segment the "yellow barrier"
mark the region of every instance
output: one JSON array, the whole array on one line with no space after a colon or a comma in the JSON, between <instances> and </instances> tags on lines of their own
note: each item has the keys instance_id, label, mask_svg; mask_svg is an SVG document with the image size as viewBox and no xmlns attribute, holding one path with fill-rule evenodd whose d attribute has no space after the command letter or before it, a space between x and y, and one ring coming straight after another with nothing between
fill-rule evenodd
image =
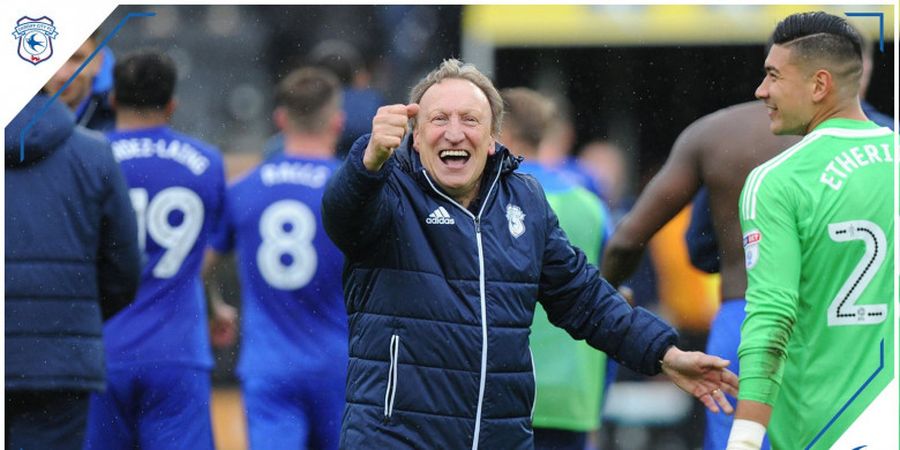
<instances>
[{"instance_id":1,"label":"yellow barrier","mask_svg":"<svg viewBox=\"0 0 900 450\"><path fill-rule=\"evenodd\" d=\"M649 45L720 44L749 44L764 43L777 22L790 14L803 11L820 10L843 16L845 12L884 12L885 40L893 39L894 10L890 5L694 5L471 5L464 8L462 25L464 38L495 47L524 46ZM877 41L879 31L878 18L850 18L851 22L858 26L867 36Z\"/></svg>"}]
</instances>

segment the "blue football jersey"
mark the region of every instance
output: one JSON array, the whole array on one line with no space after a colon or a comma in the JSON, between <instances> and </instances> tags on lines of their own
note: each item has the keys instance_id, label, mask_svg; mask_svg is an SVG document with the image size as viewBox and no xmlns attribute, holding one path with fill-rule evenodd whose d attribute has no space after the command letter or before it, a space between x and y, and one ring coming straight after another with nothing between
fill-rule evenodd
<instances>
[{"instance_id":1,"label":"blue football jersey","mask_svg":"<svg viewBox=\"0 0 900 450\"><path fill-rule=\"evenodd\" d=\"M133 206L138 219L138 235L144 258L140 287L134 302L106 323L104 329L104 341L109 367L165 362L207 368L213 364L209 341L206 308L200 272L204 252L213 229L218 227L224 212L226 188L222 158L218 150L206 143L163 126L150 128L109 133L109 137L113 150L127 181Z\"/></svg>"},{"instance_id":2,"label":"blue football jersey","mask_svg":"<svg viewBox=\"0 0 900 450\"><path fill-rule=\"evenodd\" d=\"M236 249L242 292L242 341L238 372L240 376L297 371L312 375L339 376L346 372L348 327L341 282L343 257L324 231L321 216L321 201L326 183L339 165L338 160L308 159L279 155L267 161L228 189L225 225L212 241L212 246L223 254Z\"/></svg>"}]
</instances>

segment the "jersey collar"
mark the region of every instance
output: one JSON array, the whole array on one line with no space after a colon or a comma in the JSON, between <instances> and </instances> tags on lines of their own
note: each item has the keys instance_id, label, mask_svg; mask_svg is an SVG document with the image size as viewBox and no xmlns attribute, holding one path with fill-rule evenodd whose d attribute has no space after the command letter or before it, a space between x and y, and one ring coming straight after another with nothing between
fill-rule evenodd
<instances>
[{"instance_id":1,"label":"jersey collar","mask_svg":"<svg viewBox=\"0 0 900 450\"><path fill-rule=\"evenodd\" d=\"M813 131L820 131L833 128L846 129L876 129L881 127L869 120L864 121L845 118L832 118L824 121L817 126Z\"/></svg>"}]
</instances>

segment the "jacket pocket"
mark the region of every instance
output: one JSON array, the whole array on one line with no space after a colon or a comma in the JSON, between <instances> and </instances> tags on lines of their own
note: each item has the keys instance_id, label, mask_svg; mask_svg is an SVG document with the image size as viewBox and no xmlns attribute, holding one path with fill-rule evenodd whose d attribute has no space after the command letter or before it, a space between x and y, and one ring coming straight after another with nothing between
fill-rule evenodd
<instances>
[{"instance_id":1,"label":"jacket pocket","mask_svg":"<svg viewBox=\"0 0 900 450\"><path fill-rule=\"evenodd\" d=\"M391 338L389 350L389 369L387 381L387 385L385 394L384 411L384 416L387 420L392 417L393 409L397 387L397 370L399 346L399 337L397 334L393 334Z\"/></svg>"}]
</instances>

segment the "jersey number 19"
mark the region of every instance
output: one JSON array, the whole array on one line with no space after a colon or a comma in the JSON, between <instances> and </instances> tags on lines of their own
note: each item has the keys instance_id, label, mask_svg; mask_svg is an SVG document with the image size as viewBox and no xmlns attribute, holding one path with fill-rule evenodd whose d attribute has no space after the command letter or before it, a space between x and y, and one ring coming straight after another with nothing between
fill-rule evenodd
<instances>
[{"instance_id":1,"label":"jersey number 19","mask_svg":"<svg viewBox=\"0 0 900 450\"><path fill-rule=\"evenodd\" d=\"M193 247L202 228L204 217L204 209L202 201L196 193L184 187L174 186L162 190L151 201L145 188L134 188L129 191L132 204L137 216L139 245L143 252L146 247L146 236L148 235L159 245L164 248L165 252L154 267L152 272L155 277L163 279L174 276ZM178 210L182 217L180 222L175 225L170 223L170 215Z\"/></svg>"}]
</instances>

